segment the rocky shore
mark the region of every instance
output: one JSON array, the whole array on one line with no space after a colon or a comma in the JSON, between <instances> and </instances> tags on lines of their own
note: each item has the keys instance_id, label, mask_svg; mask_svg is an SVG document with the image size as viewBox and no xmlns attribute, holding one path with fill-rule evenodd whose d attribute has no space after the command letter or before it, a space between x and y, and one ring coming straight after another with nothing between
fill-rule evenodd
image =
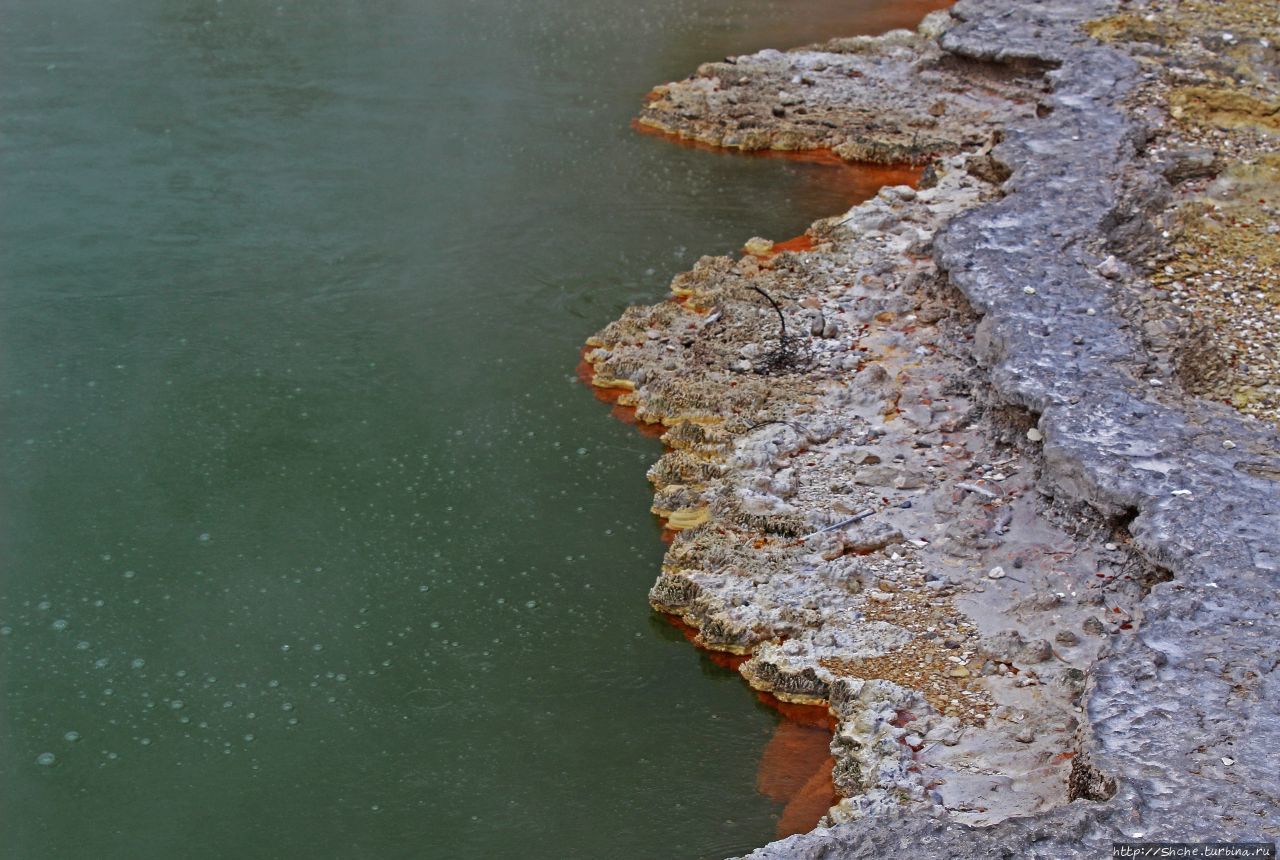
<instances>
[{"instance_id":1,"label":"rocky shore","mask_svg":"<svg viewBox=\"0 0 1280 860\"><path fill-rule=\"evenodd\" d=\"M1187 43L1222 37L1214 16L1244 3L1161 2L1159 9L1099 1L962 0L948 13L929 15L919 30L726 59L652 93L639 122L674 135L723 147L828 152L844 159L927 164L920 187L898 186L782 245L753 238L740 258L706 258L672 283L673 300L632 309L588 342L594 385L619 389L640 420L665 426L668 451L650 471L657 512L677 532L649 600L697 630L699 645L749 657L738 670L751 685L785 701L827 705L835 719L833 783L841 799L817 830L760 849L753 857L862 857L909 850L924 857L1095 857L1130 839L1275 840L1280 832L1280 684L1276 590L1280 572L1280 441L1267 411L1277 378L1263 361L1242 362L1203 334L1217 318L1186 298L1204 274L1248 298L1229 320L1249 322L1248 349L1264 356L1275 332L1274 257L1266 255L1267 200L1271 147L1266 92L1274 99L1275 41L1244 28L1228 34L1248 51L1213 96L1179 102L1169 76L1189 65ZM1249 226L1223 262L1203 245L1204 191L1249 208ZM1201 104L1245 106L1220 147L1209 148L1173 114L1178 103L1193 120ZM1134 40L1138 21L1165 25L1159 40ZM1220 95L1245 85L1261 108ZM1254 393L1222 396L1223 384Z\"/></svg>"}]
</instances>

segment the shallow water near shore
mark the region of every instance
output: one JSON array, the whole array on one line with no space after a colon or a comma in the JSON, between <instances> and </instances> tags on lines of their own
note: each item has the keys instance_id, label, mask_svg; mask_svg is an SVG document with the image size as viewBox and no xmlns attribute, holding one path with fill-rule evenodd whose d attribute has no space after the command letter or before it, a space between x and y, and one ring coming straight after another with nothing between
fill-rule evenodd
<instances>
[{"instance_id":1,"label":"shallow water near shore","mask_svg":"<svg viewBox=\"0 0 1280 860\"><path fill-rule=\"evenodd\" d=\"M0 0L0 164L5 190L0 212L0 801L3 857L531 857L722 857L769 841L786 804L758 789L757 767L781 718L645 606L663 552L643 472L661 446L608 416L573 377L578 345L630 303L654 301L700 254L733 252L752 234L784 239L875 188L843 168L709 154L633 133L627 124L647 89L725 54L913 23L937 3L732 0L395 4Z\"/></svg>"}]
</instances>

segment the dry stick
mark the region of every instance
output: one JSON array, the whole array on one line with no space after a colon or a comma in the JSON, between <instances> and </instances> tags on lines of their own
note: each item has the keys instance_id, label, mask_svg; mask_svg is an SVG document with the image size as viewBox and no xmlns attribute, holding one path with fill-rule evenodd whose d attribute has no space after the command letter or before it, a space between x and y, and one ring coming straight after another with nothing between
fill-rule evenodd
<instances>
[{"instance_id":1,"label":"dry stick","mask_svg":"<svg viewBox=\"0 0 1280 860\"><path fill-rule=\"evenodd\" d=\"M799 540L804 541L821 534L844 527L867 518L875 514L874 509L867 509L847 519L824 528L803 537Z\"/></svg>"},{"instance_id":2,"label":"dry stick","mask_svg":"<svg viewBox=\"0 0 1280 860\"><path fill-rule=\"evenodd\" d=\"M777 313L780 323L780 341L779 352L786 352L788 338L786 327L785 318L780 306L765 290L755 285L750 285L750 289L754 290L766 299Z\"/></svg>"},{"instance_id":3,"label":"dry stick","mask_svg":"<svg viewBox=\"0 0 1280 860\"><path fill-rule=\"evenodd\" d=\"M783 420L770 420L757 423L746 428L741 432L745 435L761 427L777 424L786 425L802 436L807 436L807 432L801 427L794 423Z\"/></svg>"}]
</instances>

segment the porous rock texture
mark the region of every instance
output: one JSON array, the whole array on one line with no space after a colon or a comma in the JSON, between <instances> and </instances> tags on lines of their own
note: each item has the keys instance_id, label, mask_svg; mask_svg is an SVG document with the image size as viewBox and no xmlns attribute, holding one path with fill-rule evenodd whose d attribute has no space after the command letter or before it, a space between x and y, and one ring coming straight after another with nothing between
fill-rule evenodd
<instances>
[{"instance_id":1,"label":"porous rock texture","mask_svg":"<svg viewBox=\"0 0 1280 860\"><path fill-rule=\"evenodd\" d=\"M1097 857L1127 839L1274 841L1280 833L1280 683L1276 592L1280 571L1280 440L1272 426L1180 392L1135 326L1123 261L1159 242L1144 202L1168 190L1140 156L1147 130L1120 104L1141 74L1131 55L1088 39L1082 26L1116 11L1111 0L961 0L947 16L930 16L920 34L858 42L862 58L887 50L897 70L878 82L878 96L911 112L920 105L894 100L940 66L1002 83L987 114L936 111L928 189L895 188L810 230L811 249L778 253L754 239L743 259L707 258L672 285L677 302L633 309L590 341L596 385L624 388L640 419L666 424L668 452L651 471L658 511L678 530L650 601L697 628L702 645L752 656L740 670L750 683L787 700L827 704L837 719L834 783L842 798L821 828L762 848L751 857ZM792 74L856 153L903 153L904 120L870 124L842 74L826 99L813 69L839 66L841 52L766 53L757 65ZM709 98L693 111L681 87L716 94L726 78L718 66L658 92L645 119L700 140L735 104ZM752 130L783 149L840 148L829 124L796 125L790 103ZM858 109L841 119L841 99Z\"/></svg>"}]
</instances>

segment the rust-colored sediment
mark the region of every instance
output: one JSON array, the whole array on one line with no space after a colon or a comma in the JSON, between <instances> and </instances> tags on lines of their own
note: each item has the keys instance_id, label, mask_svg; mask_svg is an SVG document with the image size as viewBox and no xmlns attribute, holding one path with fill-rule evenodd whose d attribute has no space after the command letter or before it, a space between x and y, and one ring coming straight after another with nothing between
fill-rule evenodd
<instances>
[{"instance_id":1,"label":"rust-colored sediment","mask_svg":"<svg viewBox=\"0 0 1280 860\"><path fill-rule=\"evenodd\" d=\"M832 778L834 763L829 747L836 722L826 707L785 702L766 692L758 691L757 698L763 704L778 712L783 718L763 752L758 766L756 785L758 792L785 807L777 823L777 838L809 831L839 800ZM698 639L698 631L675 615L663 614L664 619L717 665L734 671L751 657L706 648Z\"/></svg>"}]
</instances>

